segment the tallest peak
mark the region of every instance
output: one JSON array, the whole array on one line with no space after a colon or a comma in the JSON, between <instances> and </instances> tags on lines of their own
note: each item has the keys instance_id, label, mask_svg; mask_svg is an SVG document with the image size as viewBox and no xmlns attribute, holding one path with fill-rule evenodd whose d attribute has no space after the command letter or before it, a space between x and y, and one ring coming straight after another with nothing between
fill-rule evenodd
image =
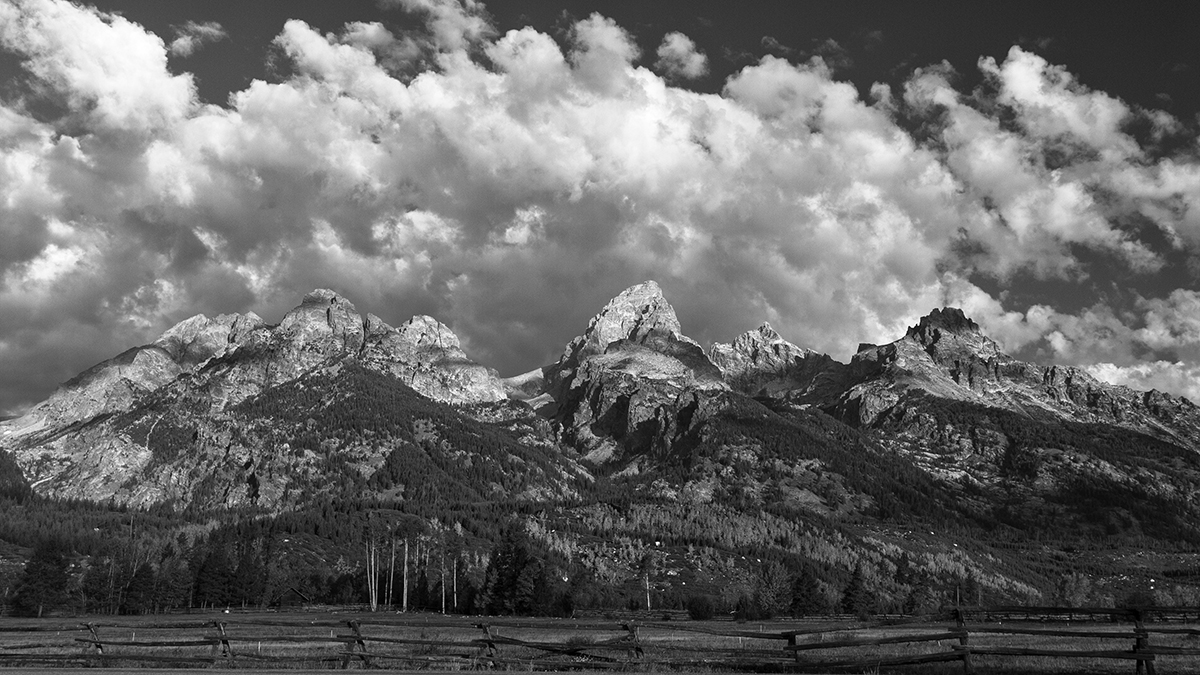
<instances>
[{"instance_id":1,"label":"tallest peak","mask_svg":"<svg viewBox=\"0 0 1200 675\"><path fill-rule=\"evenodd\" d=\"M654 298L663 299L663 294L661 288L654 280L649 280L639 284L629 287L616 296L609 304L620 302L624 302L632 300L636 301L645 298Z\"/></svg>"},{"instance_id":2,"label":"tallest peak","mask_svg":"<svg viewBox=\"0 0 1200 675\"><path fill-rule=\"evenodd\" d=\"M576 364L589 355L604 353L608 345L620 341L644 342L652 336L673 336L679 339L681 327L673 307L666 301L658 284L653 281L647 281L626 289L610 300L600 312L593 317L585 333L571 342L560 359L559 364Z\"/></svg>"},{"instance_id":3,"label":"tallest peak","mask_svg":"<svg viewBox=\"0 0 1200 675\"><path fill-rule=\"evenodd\" d=\"M629 287L612 299L591 322L588 333L602 350L604 345L623 339L637 339L651 332L679 334L680 326L673 307L667 302L658 284L651 280Z\"/></svg>"}]
</instances>

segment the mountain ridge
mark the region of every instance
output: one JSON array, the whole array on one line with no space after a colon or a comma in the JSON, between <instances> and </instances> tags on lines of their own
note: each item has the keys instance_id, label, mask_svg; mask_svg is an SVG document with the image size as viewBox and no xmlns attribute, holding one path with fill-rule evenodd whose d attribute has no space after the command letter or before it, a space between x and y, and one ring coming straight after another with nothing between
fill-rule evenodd
<instances>
[{"instance_id":1,"label":"mountain ridge","mask_svg":"<svg viewBox=\"0 0 1200 675\"><path fill-rule=\"evenodd\" d=\"M330 380L329 387L353 398L354 392L335 383L348 366L392 379L435 403L459 407L465 423L504 424L517 434L516 446L534 448L569 473L582 461L592 473L632 476L681 464L693 465L732 420L759 401L778 411L814 410L851 426L935 476L995 483L1014 445L1004 414L1039 420L1048 435L1061 425L1093 424L1200 453L1200 413L1190 401L1157 392L1141 392L1101 383L1080 369L1024 363L1009 356L958 308L935 308L890 344L864 346L846 363L790 343L766 323L706 350L686 335L660 287L653 280L628 288L605 305L553 363L508 379L468 358L452 329L423 314L393 328L330 289L313 290L275 326L252 314L186 318L147 346L135 347L80 374L22 417L0 423L0 449L12 455L34 491L101 499L128 498L147 505L163 498L188 503L187 478L222 457L268 457L259 422L234 413L240 405L291 383ZM375 471L391 450L382 436L357 445ZM314 448L306 462L339 462L340 442ZM931 447L936 455L961 457L962 465L949 473L928 457ZM1053 456L1054 444L1037 440L1027 454ZM245 471L221 471L230 485L247 479ZM240 489L224 492L237 504L250 498ZM164 453L161 447L168 429L177 448ZM1155 466L1179 488L1178 471ZM272 494L288 494L281 474ZM273 501L273 508L286 508L286 499Z\"/></svg>"}]
</instances>

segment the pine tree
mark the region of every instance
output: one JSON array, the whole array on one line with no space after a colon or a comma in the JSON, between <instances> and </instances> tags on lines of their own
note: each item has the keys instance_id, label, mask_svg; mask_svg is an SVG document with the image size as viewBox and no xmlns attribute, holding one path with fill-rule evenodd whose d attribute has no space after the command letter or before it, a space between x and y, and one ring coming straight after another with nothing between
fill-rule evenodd
<instances>
[{"instance_id":1,"label":"pine tree","mask_svg":"<svg viewBox=\"0 0 1200 675\"><path fill-rule=\"evenodd\" d=\"M794 576L792 584L792 599L790 610L792 617L799 617L807 615L824 613L828 608L824 597L821 593L819 584L816 574L809 566L805 565L798 570Z\"/></svg>"},{"instance_id":2,"label":"pine tree","mask_svg":"<svg viewBox=\"0 0 1200 675\"><path fill-rule=\"evenodd\" d=\"M923 615L932 613L938 609L939 599L933 588L932 580L926 576L922 576L913 580L911 590L904 601L903 608L904 613L912 615Z\"/></svg>"},{"instance_id":3,"label":"pine tree","mask_svg":"<svg viewBox=\"0 0 1200 675\"><path fill-rule=\"evenodd\" d=\"M232 601L244 606L261 604L265 586L266 569L259 554L252 547L247 547L239 558L237 566L233 573Z\"/></svg>"},{"instance_id":4,"label":"pine tree","mask_svg":"<svg viewBox=\"0 0 1200 675\"><path fill-rule=\"evenodd\" d=\"M520 569L515 580L512 592L512 605L514 613L523 615L538 614L542 604L541 590L546 588L547 584L544 572L544 567L540 561L531 559Z\"/></svg>"},{"instance_id":5,"label":"pine tree","mask_svg":"<svg viewBox=\"0 0 1200 675\"><path fill-rule=\"evenodd\" d=\"M850 579L843 593L842 608L844 612L853 614L861 618L867 618L875 609L875 602L866 588L865 573L860 562L855 568Z\"/></svg>"},{"instance_id":6,"label":"pine tree","mask_svg":"<svg viewBox=\"0 0 1200 675\"><path fill-rule=\"evenodd\" d=\"M15 608L21 613L35 615L40 619L46 611L56 608L65 602L68 596L68 588L70 580L69 567L64 544L60 540L47 538L40 541L34 549L32 556L25 566L23 575L16 590L14 601Z\"/></svg>"},{"instance_id":7,"label":"pine tree","mask_svg":"<svg viewBox=\"0 0 1200 675\"><path fill-rule=\"evenodd\" d=\"M982 604L982 587L975 572L971 571L962 583L961 589L961 600L963 604L970 605L978 605Z\"/></svg>"},{"instance_id":8,"label":"pine tree","mask_svg":"<svg viewBox=\"0 0 1200 675\"><path fill-rule=\"evenodd\" d=\"M132 614L140 614L147 613L153 609L154 603L155 572L152 566L148 562L140 564L126 588L122 608L123 613Z\"/></svg>"},{"instance_id":9,"label":"pine tree","mask_svg":"<svg viewBox=\"0 0 1200 675\"><path fill-rule=\"evenodd\" d=\"M208 550L196 572L195 585L195 596L198 603L202 606L218 607L222 605L227 605L230 601L231 571L227 554L222 543L209 541Z\"/></svg>"},{"instance_id":10,"label":"pine tree","mask_svg":"<svg viewBox=\"0 0 1200 675\"><path fill-rule=\"evenodd\" d=\"M112 559L106 556L94 555L89 560L86 571L83 576L80 589L83 602L83 609L90 613L115 613L116 595L114 587L114 572Z\"/></svg>"},{"instance_id":11,"label":"pine tree","mask_svg":"<svg viewBox=\"0 0 1200 675\"><path fill-rule=\"evenodd\" d=\"M188 605L194 581L186 559L179 555L172 555L165 558L161 564L155 582L155 605L162 610L184 607Z\"/></svg>"}]
</instances>

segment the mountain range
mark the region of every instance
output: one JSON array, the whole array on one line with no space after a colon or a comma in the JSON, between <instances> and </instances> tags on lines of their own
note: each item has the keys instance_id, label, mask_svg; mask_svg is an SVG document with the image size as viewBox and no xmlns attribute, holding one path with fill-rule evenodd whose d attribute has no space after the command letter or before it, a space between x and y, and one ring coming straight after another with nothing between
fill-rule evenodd
<instances>
[{"instance_id":1,"label":"mountain range","mask_svg":"<svg viewBox=\"0 0 1200 675\"><path fill-rule=\"evenodd\" d=\"M916 525L927 526L930 546L950 546L939 531L984 533L995 542L1090 541L1113 547L1143 545L1192 546L1200 541L1200 410L1187 399L1102 383L1078 368L1028 363L1010 357L958 308L935 309L891 344L863 344L847 364L790 343L766 324L707 349L686 335L659 286L650 280L613 297L552 364L508 379L469 358L451 329L429 316L418 316L394 328L331 290L314 290L274 326L252 313L188 318L147 345L135 347L80 374L20 417L0 423L0 468L4 485L52 498L82 499L144 508L296 510L317 500L352 495L403 505L518 503L555 508L563 519L591 517L597 504L649 504L696 513L755 514L773 522L829 523L859 529L857 536L910 541ZM1025 573L981 563L993 587L1015 589L1037 581Z\"/></svg>"}]
</instances>

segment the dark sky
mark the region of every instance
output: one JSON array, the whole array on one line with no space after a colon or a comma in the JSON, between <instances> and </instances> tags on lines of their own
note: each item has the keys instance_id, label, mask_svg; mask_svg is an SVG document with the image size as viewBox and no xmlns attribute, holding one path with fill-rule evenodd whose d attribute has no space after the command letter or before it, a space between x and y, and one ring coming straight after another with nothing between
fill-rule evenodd
<instances>
[{"instance_id":1,"label":"dark sky","mask_svg":"<svg viewBox=\"0 0 1200 675\"><path fill-rule=\"evenodd\" d=\"M1031 360L1079 365L1101 379L1200 398L1200 145L1200 60L1194 3L1005 2L466 2L462 0L352 0L343 2L163 0L6 0L0 6L0 372L0 413L19 413L83 368L154 337L190 315L254 311L273 322L313 287L331 287L392 324L425 312L452 326L475 358L510 375L548 363L611 295L649 278L659 281L689 334L702 342L727 341L767 319L791 341L847 359L859 342L888 342L936 305L959 304L1010 352Z\"/></svg>"},{"instance_id":2,"label":"dark sky","mask_svg":"<svg viewBox=\"0 0 1200 675\"><path fill-rule=\"evenodd\" d=\"M854 82L865 95L873 82L902 83L915 67L947 61L972 85L980 80L973 67L981 55L1001 59L1014 44L1034 51L1054 63L1064 64L1089 87L1113 93L1128 102L1190 117L1200 110L1200 52L1193 32L1200 10L1185 2L1139 3L1136 7L1092 2L1055 1L987 3L897 1L829 2L760 1L745 8L723 3L653 1L548 3L535 0L517 0L485 5L499 32L530 26L564 40L573 22L598 11L632 32L644 55L652 55L663 35L676 30L687 34L710 56L710 75L690 87L718 93L728 75L770 53L802 60L814 54L836 54L837 76ZM202 99L223 105L229 93L243 89L253 78L270 78L269 45L287 19L298 18L323 31L336 31L349 21L378 21L399 30L420 30L421 19L367 0L323 1L273 0L102 0L93 6L121 14L169 40L173 28L188 21L221 23L230 38L205 47L183 65L196 74Z\"/></svg>"}]
</instances>

